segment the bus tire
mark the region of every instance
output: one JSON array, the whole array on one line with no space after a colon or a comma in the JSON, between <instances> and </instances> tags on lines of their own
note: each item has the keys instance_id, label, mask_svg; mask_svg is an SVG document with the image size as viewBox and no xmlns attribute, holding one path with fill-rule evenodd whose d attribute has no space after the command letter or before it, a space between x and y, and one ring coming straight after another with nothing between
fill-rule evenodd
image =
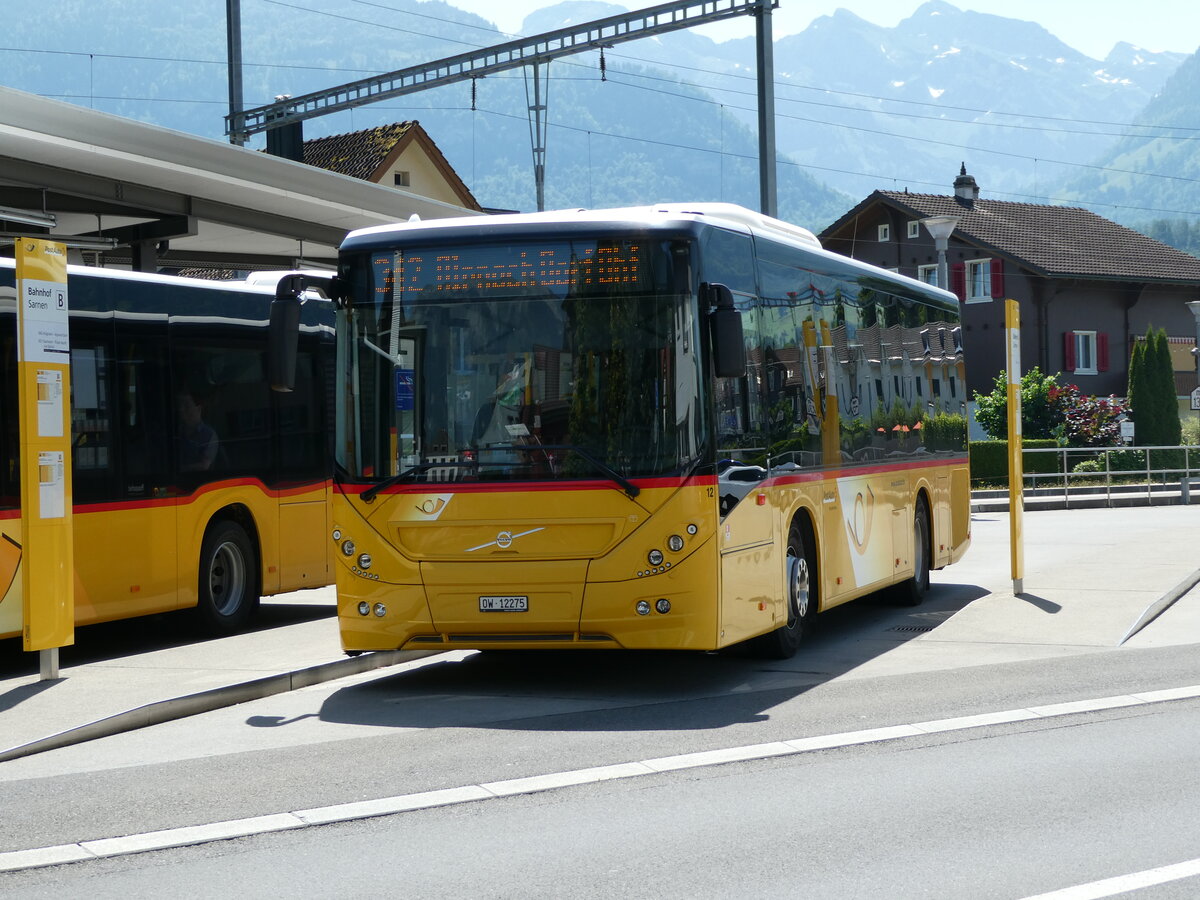
<instances>
[{"instance_id":1,"label":"bus tire","mask_svg":"<svg viewBox=\"0 0 1200 900\"><path fill-rule=\"evenodd\" d=\"M220 520L210 524L202 544L200 556L197 614L202 625L209 633L228 634L244 628L255 612L259 603L258 586L258 564L254 546L242 526L231 520Z\"/></svg>"},{"instance_id":2,"label":"bus tire","mask_svg":"<svg viewBox=\"0 0 1200 900\"><path fill-rule=\"evenodd\" d=\"M913 554L914 576L896 586L896 595L898 602L904 606L917 606L922 602L930 587L930 525L928 508L923 496L917 500L914 516L914 537Z\"/></svg>"},{"instance_id":3,"label":"bus tire","mask_svg":"<svg viewBox=\"0 0 1200 900\"><path fill-rule=\"evenodd\" d=\"M786 624L756 639L755 648L762 657L776 659L788 659L795 655L803 637L811 631L817 610L816 573L813 551L799 522L795 520L790 527L785 557L785 585L788 615Z\"/></svg>"}]
</instances>

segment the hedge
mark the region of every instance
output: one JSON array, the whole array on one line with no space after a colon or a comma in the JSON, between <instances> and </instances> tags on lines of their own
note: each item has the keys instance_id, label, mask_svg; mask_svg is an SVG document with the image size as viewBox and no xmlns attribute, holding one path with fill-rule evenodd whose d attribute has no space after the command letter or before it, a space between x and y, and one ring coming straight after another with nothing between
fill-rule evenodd
<instances>
[{"instance_id":1,"label":"hedge","mask_svg":"<svg viewBox=\"0 0 1200 900\"><path fill-rule=\"evenodd\" d=\"M972 480L1008 482L1008 442L1004 440L972 441L969 446L970 469ZM1057 454L1024 454L1023 458L1024 472L1028 474L1053 474L1059 471L1059 458ZM1054 439L1027 439L1022 442L1024 449L1057 448L1058 444Z\"/></svg>"}]
</instances>

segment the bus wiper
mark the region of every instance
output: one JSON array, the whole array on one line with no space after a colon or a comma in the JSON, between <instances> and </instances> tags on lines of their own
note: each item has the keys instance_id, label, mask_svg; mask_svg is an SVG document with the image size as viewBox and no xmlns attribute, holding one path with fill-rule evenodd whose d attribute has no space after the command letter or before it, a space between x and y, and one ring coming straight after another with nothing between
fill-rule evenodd
<instances>
[{"instance_id":1,"label":"bus wiper","mask_svg":"<svg viewBox=\"0 0 1200 900\"><path fill-rule=\"evenodd\" d=\"M567 451L576 453L601 473L621 487L628 497L633 499L640 493L641 489L583 448L575 445L549 445L545 444L525 445L510 444L488 446L485 451L513 451L524 452L547 451ZM448 467L475 468L489 464L477 459L460 461L429 461L418 464L385 479L372 486L360 494L361 499L368 503L372 502L378 493L430 469Z\"/></svg>"},{"instance_id":2,"label":"bus wiper","mask_svg":"<svg viewBox=\"0 0 1200 900\"><path fill-rule=\"evenodd\" d=\"M582 447L570 444L539 444L532 445L509 445L491 449L521 450L527 452L537 450L550 450L574 452L611 480L620 486L630 499L634 498L640 493L640 489L601 460L598 459Z\"/></svg>"},{"instance_id":3,"label":"bus wiper","mask_svg":"<svg viewBox=\"0 0 1200 900\"><path fill-rule=\"evenodd\" d=\"M372 502L377 494L382 491L422 472L433 468L454 467L473 467L476 463L468 461L464 462L450 461L428 461L413 466L406 470L384 479L361 493L360 497L366 502Z\"/></svg>"}]
</instances>

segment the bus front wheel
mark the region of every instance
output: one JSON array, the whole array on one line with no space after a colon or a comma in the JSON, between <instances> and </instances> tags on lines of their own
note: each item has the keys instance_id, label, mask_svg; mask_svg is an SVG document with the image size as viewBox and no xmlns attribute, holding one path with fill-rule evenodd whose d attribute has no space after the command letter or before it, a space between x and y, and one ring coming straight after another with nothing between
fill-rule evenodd
<instances>
[{"instance_id":1,"label":"bus front wheel","mask_svg":"<svg viewBox=\"0 0 1200 900\"><path fill-rule=\"evenodd\" d=\"M787 607L787 623L757 639L756 648L761 656L778 659L791 658L796 652L802 639L811 629L817 610L816 573L812 553L799 522L794 522L789 531L785 560L785 587Z\"/></svg>"},{"instance_id":2,"label":"bus front wheel","mask_svg":"<svg viewBox=\"0 0 1200 900\"><path fill-rule=\"evenodd\" d=\"M244 529L234 521L225 520L211 524L200 549L199 586L197 613L203 626L210 632L225 634L234 632L244 627L252 616L258 604L257 583L257 558L252 544Z\"/></svg>"}]
</instances>

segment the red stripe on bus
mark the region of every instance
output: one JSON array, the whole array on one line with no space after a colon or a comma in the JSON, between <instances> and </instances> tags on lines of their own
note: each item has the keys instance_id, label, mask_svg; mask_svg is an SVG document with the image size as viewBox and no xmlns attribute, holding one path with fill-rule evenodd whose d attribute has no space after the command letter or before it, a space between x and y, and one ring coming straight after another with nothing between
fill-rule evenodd
<instances>
[{"instance_id":1,"label":"red stripe on bus","mask_svg":"<svg viewBox=\"0 0 1200 900\"><path fill-rule=\"evenodd\" d=\"M390 487L380 494L387 496L392 495L443 493L534 492L567 491L623 490L613 481L597 479L581 481L493 482L471 482L415 483ZM716 476L704 476L648 478L644 479L631 479L631 483L640 489L672 488L713 485L717 482ZM346 495L360 494L372 488L372 484L359 484L337 483L335 489Z\"/></svg>"},{"instance_id":2,"label":"red stripe on bus","mask_svg":"<svg viewBox=\"0 0 1200 900\"><path fill-rule=\"evenodd\" d=\"M276 489L269 488L260 479L243 478L209 483L188 494L182 494L166 497L92 503L78 503L73 505L73 514L85 514L188 505L205 495L218 491L226 491L238 488L255 488L270 499L280 499L325 491L332 484L328 480ZM19 509L0 510L0 520L18 519L21 513Z\"/></svg>"}]
</instances>

